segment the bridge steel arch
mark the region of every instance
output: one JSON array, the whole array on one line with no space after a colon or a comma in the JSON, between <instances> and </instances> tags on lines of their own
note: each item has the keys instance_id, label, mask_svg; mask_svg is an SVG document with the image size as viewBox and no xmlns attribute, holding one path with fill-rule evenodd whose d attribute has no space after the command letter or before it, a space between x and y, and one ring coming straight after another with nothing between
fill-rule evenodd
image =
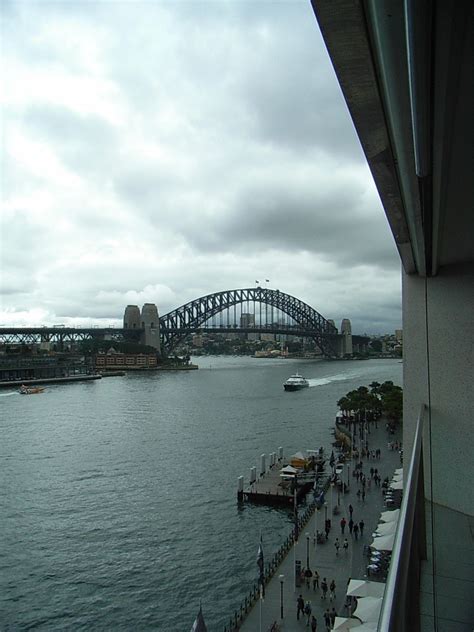
<instances>
[{"instance_id":1,"label":"bridge steel arch","mask_svg":"<svg viewBox=\"0 0 474 632\"><path fill-rule=\"evenodd\" d=\"M333 346L334 335L338 333L336 328L318 312L306 303L288 294L272 289L258 287L242 289L228 290L207 295L194 300L179 307L160 318L160 331L162 351L165 355L170 353L176 346L184 340L191 330L199 329L206 322L219 313L235 305L250 302L256 302L275 307L292 318L303 330L308 330L308 337L313 339L325 356L336 357L336 352Z\"/></svg>"}]
</instances>

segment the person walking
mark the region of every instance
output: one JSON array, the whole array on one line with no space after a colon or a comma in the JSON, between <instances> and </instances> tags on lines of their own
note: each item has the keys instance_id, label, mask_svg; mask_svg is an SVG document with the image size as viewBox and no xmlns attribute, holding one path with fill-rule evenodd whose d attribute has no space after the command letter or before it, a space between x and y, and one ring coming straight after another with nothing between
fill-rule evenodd
<instances>
[{"instance_id":1,"label":"person walking","mask_svg":"<svg viewBox=\"0 0 474 632\"><path fill-rule=\"evenodd\" d=\"M330 601L333 601L335 598L336 600L336 584L334 579L332 579L329 589L330 589Z\"/></svg>"},{"instance_id":2,"label":"person walking","mask_svg":"<svg viewBox=\"0 0 474 632\"><path fill-rule=\"evenodd\" d=\"M363 519L359 522L359 527L361 536L362 538L363 534L365 524L363 520Z\"/></svg>"},{"instance_id":3,"label":"person walking","mask_svg":"<svg viewBox=\"0 0 474 632\"><path fill-rule=\"evenodd\" d=\"M313 574L313 591L316 591L316 586L319 590L319 574L316 569Z\"/></svg>"},{"instance_id":4,"label":"person walking","mask_svg":"<svg viewBox=\"0 0 474 632\"><path fill-rule=\"evenodd\" d=\"M309 627L312 611L311 605L310 601L306 601L304 612L307 617L306 627Z\"/></svg>"},{"instance_id":5,"label":"person walking","mask_svg":"<svg viewBox=\"0 0 474 632\"><path fill-rule=\"evenodd\" d=\"M352 503L351 505L350 503L348 510L349 509L350 517L352 520L353 508Z\"/></svg>"},{"instance_id":6,"label":"person walking","mask_svg":"<svg viewBox=\"0 0 474 632\"><path fill-rule=\"evenodd\" d=\"M297 599L297 620L299 620L300 615L300 611L303 615L304 612L305 604L304 605L304 600L301 593Z\"/></svg>"},{"instance_id":7,"label":"person walking","mask_svg":"<svg viewBox=\"0 0 474 632\"><path fill-rule=\"evenodd\" d=\"M362 501L365 502L365 497L366 495L365 486L362 491Z\"/></svg>"},{"instance_id":8,"label":"person walking","mask_svg":"<svg viewBox=\"0 0 474 632\"><path fill-rule=\"evenodd\" d=\"M327 600L326 599L328 588L328 586L326 578L323 578L322 582L321 583L321 591L322 589L321 599Z\"/></svg>"},{"instance_id":9,"label":"person walking","mask_svg":"<svg viewBox=\"0 0 474 632\"><path fill-rule=\"evenodd\" d=\"M329 631L331 630L331 621L330 612L328 608L324 613L324 615L326 630Z\"/></svg>"},{"instance_id":10,"label":"person walking","mask_svg":"<svg viewBox=\"0 0 474 632\"><path fill-rule=\"evenodd\" d=\"M317 620L314 615L313 615L311 619L311 632L317 632Z\"/></svg>"},{"instance_id":11,"label":"person walking","mask_svg":"<svg viewBox=\"0 0 474 632\"><path fill-rule=\"evenodd\" d=\"M347 538L344 539L343 548L344 551L347 555L348 549L348 542Z\"/></svg>"},{"instance_id":12,"label":"person walking","mask_svg":"<svg viewBox=\"0 0 474 632\"><path fill-rule=\"evenodd\" d=\"M346 521L344 517L343 517L340 522L341 532L342 536L344 533L346 525Z\"/></svg>"},{"instance_id":13,"label":"person walking","mask_svg":"<svg viewBox=\"0 0 474 632\"><path fill-rule=\"evenodd\" d=\"M333 628L335 623L335 620L337 616L337 614L334 607L333 607L330 613L331 628Z\"/></svg>"},{"instance_id":14,"label":"person walking","mask_svg":"<svg viewBox=\"0 0 474 632\"><path fill-rule=\"evenodd\" d=\"M356 523L355 523L353 528L354 534L356 540L358 539L359 529L359 525Z\"/></svg>"},{"instance_id":15,"label":"person walking","mask_svg":"<svg viewBox=\"0 0 474 632\"><path fill-rule=\"evenodd\" d=\"M348 524L349 528L349 531L352 536L353 531L354 523L351 516Z\"/></svg>"},{"instance_id":16,"label":"person walking","mask_svg":"<svg viewBox=\"0 0 474 632\"><path fill-rule=\"evenodd\" d=\"M340 555L339 554L340 543L338 538L336 537L334 544L336 551L336 556Z\"/></svg>"}]
</instances>

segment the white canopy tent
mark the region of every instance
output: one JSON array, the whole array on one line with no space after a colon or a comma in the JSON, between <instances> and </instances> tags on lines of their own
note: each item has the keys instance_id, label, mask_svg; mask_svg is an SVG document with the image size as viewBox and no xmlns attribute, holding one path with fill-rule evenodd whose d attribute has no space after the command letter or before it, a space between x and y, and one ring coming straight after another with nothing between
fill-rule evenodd
<instances>
[{"instance_id":1,"label":"white canopy tent","mask_svg":"<svg viewBox=\"0 0 474 632\"><path fill-rule=\"evenodd\" d=\"M395 490L402 490L403 488L403 482L402 480L400 481L395 481L390 483L389 488Z\"/></svg>"},{"instance_id":2,"label":"white canopy tent","mask_svg":"<svg viewBox=\"0 0 474 632\"><path fill-rule=\"evenodd\" d=\"M377 526L374 537L383 536L387 536L395 533L397 526L398 522L389 522L387 523L381 523Z\"/></svg>"},{"instance_id":3,"label":"white canopy tent","mask_svg":"<svg viewBox=\"0 0 474 632\"><path fill-rule=\"evenodd\" d=\"M354 627L357 631L361 627L361 623L358 619L342 617L336 617L334 625L333 630L337 630L338 632L342 632L353 629Z\"/></svg>"},{"instance_id":4,"label":"white canopy tent","mask_svg":"<svg viewBox=\"0 0 474 632\"><path fill-rule=\"evenodd\" d=\"M289 458L291 459L302 460L306 460L306 458L304 454L300 451L298 451Z\"/></svg>"},{"instance_id":5,"label":"white canopy tent","mask_svg":"<svg viewBox=\"0 0 474 632\"><path fill-rule=\"evenodd\" d=\"M280 470L280 476L283 477L294 477L298 472L298 470L290 465L286 466Z\"/></svg>"},{"instance_id":6,"label":"white canopy tent","mask_svg":"<svg viewBox=\"0 0 474 632\"><path fill-rule=\"evenodd\" d=\"M364 623L370 622L377 624L379 617L382 604L382 598L368 596L359 598L355 612L352 614Z\"/></svg>"},{"instance_id":7,"label":"white canopy tent","mask_svg":"<svg viewBox=\"0 0 474 632\"><path fill-rule=\"evenodd\" d=\"M403 474L403 467L399 468L395 470L395 474Z\"/></svg>"},{"instance_id":8,"label":"white canopy tent","mask_svg":"<svg viewBox=\"0 0 474 632\"><path fill-rule=\"evenodd\" d=\"M393 522L397 522L399 517L400 512L399 508L394 510L388 510L381 513L380 519L385 523Z\"/></svg>"},{"instance_id":9,"label":"white canopy tent","mask_svg":"<svg viewBox=\"0 0 474 632\"><path fill-rule=\"evenodd\" d=\"M387 551L392 551L395 537L395 533L384 536L376 536L370 546L376 550Z\"/></svg>"},{"instance_id":10,"label":"white canopy tent","mask_svg":"<svg viewBox=\"0 0 474 632\"><path fill-rule=\"evenodd\" d=\"M347 596L364 597L369 596L382 598L385 590L385 583L376 582L372 581L355 579L351 579L348 585L347 590Z\"/></svg>"}]
</instances>

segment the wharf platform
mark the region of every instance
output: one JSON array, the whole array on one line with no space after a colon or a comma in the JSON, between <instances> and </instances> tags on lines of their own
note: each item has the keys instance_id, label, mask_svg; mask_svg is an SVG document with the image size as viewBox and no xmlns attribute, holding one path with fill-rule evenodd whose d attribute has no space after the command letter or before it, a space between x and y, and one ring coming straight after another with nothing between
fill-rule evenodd
<instances>
[{"instance_id":1,"label":"wharf platform","mask_svg":"<svg viewBox=\"0 0 474 632\"><path fill-rule=\"evenodd\" d=\"M243 500L258 504L293 507L294 503L294 493L291 483L282 484L282 479L280 475L280 469L289 463L285 461L279 461L258 479L243 490ZM298 476L296 496L297 503L301 503L313 486L316 472L312 471ZM320 471L317 478L321 481L326 481L327 477L324 471Z\"/></svg>"},{"instance_id":2,"label":"wharf platform","mask_svg":"<svg viewBox=\"0 0 474 632\"><path fill-rule=\"evenodd\" d=\"M350 616L344 608L347 584L350 578L366 579L368 559L364 553L364 546L370 544L382 511L386 510L382 489L372 482L370 488L366 488L365 503L357 495L359 484L351 474L349 491L339 496L339 514L332 516L332 527L327 541L322 544L317 544L314 535L317 530L324 530L325 508L316 510L300 534L298 542L291 546L265 587L265 596L263 600L258 599L239 622L225 628L227 632L269 632L273 623L277 624L277 630L284 632L296 632L307 628L305 616L296 617L296 600L300 594L305 601L309 601L318 624L317 632L326 631L324 611L334 608L338 616ZM377 468L382 479L392 476L395 470L400 467L400 456L398 451L389 448L388 443L401 440L401 429L394 435L388 435L383 421L379 421L378 428L371 424L368 439L370 449L381 448L381 459L362 458L363 472L370 478L369 467ZM300 561L301 567L319 571L320 581L325 577L328 584L334 579L336 584L336 597L334 601L324 600L319 588L313 589L312 581L309 588L305 585L295 586L295 561ZM363 519L365 524L363 534L356 538L350 534L347 525L343 536L340 524L342 517L349 521L349 505L353 506L353 519L356 523ZM263 533L263 547L265 567L273 552L265 548L265 536ZM342 546L345 536L349 543L348 551L344 552ZM338 556L334 543L337 537L341 545ZM258 569L255 563L255 577L258 578ZM371 581L377 580L371 576Z\"/></svg>"}]
</instances>

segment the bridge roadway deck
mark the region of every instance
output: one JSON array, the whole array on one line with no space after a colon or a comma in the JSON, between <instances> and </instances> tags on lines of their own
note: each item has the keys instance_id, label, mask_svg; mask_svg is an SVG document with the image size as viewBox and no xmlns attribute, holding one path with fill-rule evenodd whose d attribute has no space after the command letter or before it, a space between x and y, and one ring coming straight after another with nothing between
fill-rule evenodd
<instances>
[{"instance_id":1,"label":"bridge roadway deck","mask_svg":"<svg viewBox=\"0 0 474 632\"><path fill-rule=\"evenodd\" d=\"M339 515L333 516L332 527L328 541L323 545L313 544L313 536L315 529L322 530L324 525L324 509L314 513L301 534L298 543L292 547L266 587L265 599L261 602L257 601L238 629L242 632L268 632L273 622L277 622L282 632L295 632L306 629L306 617L296 618L296 600L299 594L311 602L312 610L317 619L319 632L326 630L323 614L326 609L334 607L339 616L347 616L344 607L347 584L350 578L366 578L367 559L363 554L363 546L372 542L372 534L378 523L380 513L386 509L381 490L372 483L366 494L365 502L359 501L356 494L359 487L354 477L350 476L350 491L341 497L341 510ZM394 470L400 466L399 452L388 448L387 442L401 440L401 433L388 437L385 427L385 423L381 422L378 429L372 427L369 442L369 449L381 448L382 454L380 460L362 459L364 473L370 477L369 471L370 467L377 468L382 478L393 475ZM336 598L334 602L322 599L320 590L304 587L294 588L294 560L301 560L302 567L306 567L307 538L305 533L310 533L310 568L318 571L321 580L326 577L328 585L333 578L336 583ZM353 506L353 521L365 520L364 535L357 540L349 535L347 525L345 531L349 544L347 555L341 549L337 557L334 542L337 536L341 544L345 536L341 536L340 520L343 516L349 521L348 504ZM280 616L280 574L284 574L283 591L283 620ZM265 537L263 536L264 555L271 557L271 551L265 550ZM330 502L328 493L328 507Z\"/></svg>"}]
</instances>

